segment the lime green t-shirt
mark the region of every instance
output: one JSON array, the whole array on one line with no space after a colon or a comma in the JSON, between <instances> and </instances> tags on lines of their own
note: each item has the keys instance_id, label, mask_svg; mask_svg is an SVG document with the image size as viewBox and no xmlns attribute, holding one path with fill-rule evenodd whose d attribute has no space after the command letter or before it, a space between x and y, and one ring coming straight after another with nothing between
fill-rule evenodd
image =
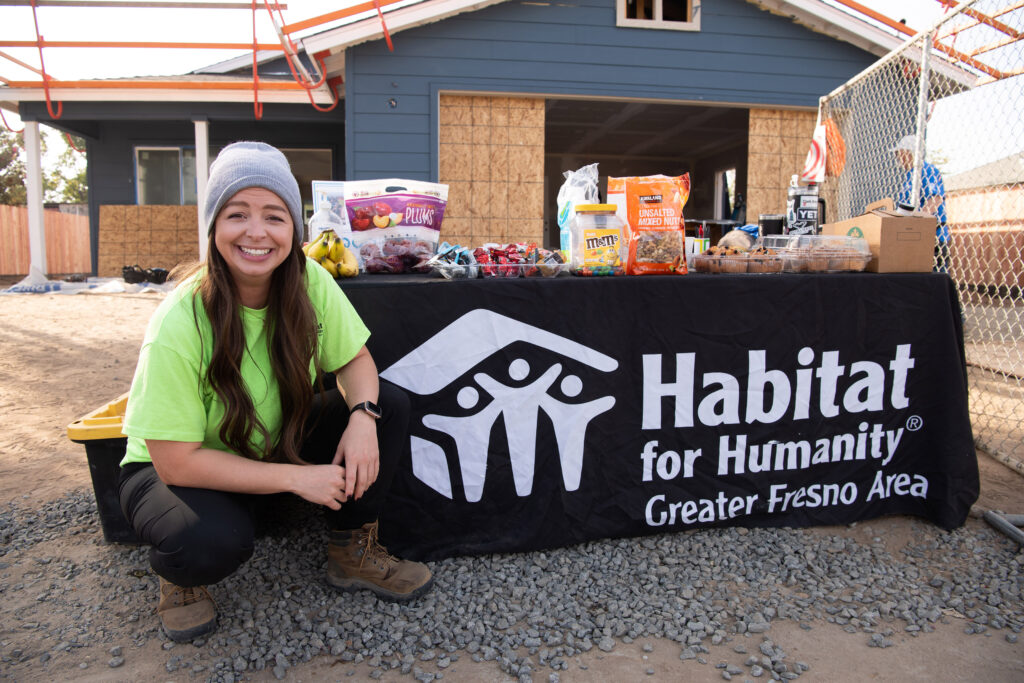
<instances>
[{"instance_id":1,"label":"lime green t-shirt","mask_svg":"<svg viewBox=\"0 0 1024 683\"><path fill-rule=\"evenodd\" d=\"M200 442L202 447L234 452L220 440L219 432L226 408L205 379L212 353L212 329L204 308L195 294L199 276L194 276L177 287L160 305L149 322L128 399L123 429L128 438L127 452L120 464L152 461L144 439ZM367 341L369 332L347 298L327 271L307 258L307 290L318 321L317 341L321 367L331 372L347 364ZM246 349L240 361L241 377L261 424L267 429L273 442L278 438L282 421L282 408L278 386L270 360L266 310L241 307ZM311 362L310 381L315 381L315 370ZM258 453L263 451L262 444L253 443Z\"/></svg>"}]
</instances>

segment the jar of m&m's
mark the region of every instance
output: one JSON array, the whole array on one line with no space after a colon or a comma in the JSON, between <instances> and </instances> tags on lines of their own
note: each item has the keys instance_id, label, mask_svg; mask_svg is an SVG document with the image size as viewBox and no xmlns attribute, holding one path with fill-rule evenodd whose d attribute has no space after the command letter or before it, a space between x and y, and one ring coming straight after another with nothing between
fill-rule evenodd
<instances>
[{"instance_id":1,"label":"jar of m&m's","mask_svg":"<svg viewBox=\"0 0 1024 683\"><path fill-rule=\"evenodd\" d=\"M582 204L575 207L576 214L571 225L572 246L570 263L571 271L574 275L591 276L620 275L625 273L623 265L625 243L623 237L625 225L617 215L615 204Z\"/></svg>"}]
</instances>

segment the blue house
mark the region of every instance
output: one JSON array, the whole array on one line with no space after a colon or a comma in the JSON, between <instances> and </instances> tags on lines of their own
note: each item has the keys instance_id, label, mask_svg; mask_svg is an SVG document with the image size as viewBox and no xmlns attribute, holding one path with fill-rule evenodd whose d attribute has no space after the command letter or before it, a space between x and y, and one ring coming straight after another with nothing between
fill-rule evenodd
<instances>
[{"instance_id":1,"label":"blue house","mask_svg":"<svg viewBox=\"0 0 1024 683\"><path fill-rule=\"evenodd\" d=\"M252 54L188 74L162 87L158 80L101 81L73 90L51 85L51 98L64 102L62 117L51 121L42 88L0 88L0 102L15 103L23 120L43 122L85 137L88 147L93 263L100 275L115 275L125 263L164 267L199 254L196 201L205 183L205 166L221 146L238 139L262 139L287 151L311 211L310 180L400 177L448 183L450 190L442 238L471 246L487 241L557 243L554 205L563 172L597 161L603 182L606 176L690 173L693 185L685 216L708 219L781 212L790 175L802 169L820 98L902 42L852 11L811 0L573 0L556 3L513 0L423 0L383 15L395 49L390 50L376 13L302 39L303 63L325 81L309 93L295 86L281 53L258 54L261 118L254 115Z\"/></svg>"}]
</instances>

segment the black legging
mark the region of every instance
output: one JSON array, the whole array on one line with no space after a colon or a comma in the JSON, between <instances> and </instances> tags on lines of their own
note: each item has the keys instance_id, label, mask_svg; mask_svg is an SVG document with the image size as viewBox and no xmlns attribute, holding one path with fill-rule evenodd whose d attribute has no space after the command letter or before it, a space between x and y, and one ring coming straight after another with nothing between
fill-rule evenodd
<instances>
[{"instance_id":1,"label":"black legging","mask_svg":"<svg viewBox=\"0 0 1024 683\"><path fill-rule=\"evenodd\" d=\"M231 574L252 555L255 535L254 513L265 497L206 489L164 485L151 464L130 464L122 468L119 485L121 505L127 519L143 542L151 544L150 559L153 570L171 583L186 587L216 583ZM377 427L380 456L378 477L359 500L344 503L337 512L324 507L329 529L354 529L377 519L402 456L406 450L409 413L409 399L399 387L381 381L379 402L383 413ZM329 389L315 398L307 425L312 430L300 449L302 458L311 463L322 464L331 462L349 417L348 407L337 389Z\"/></svg>"}]
</instances>

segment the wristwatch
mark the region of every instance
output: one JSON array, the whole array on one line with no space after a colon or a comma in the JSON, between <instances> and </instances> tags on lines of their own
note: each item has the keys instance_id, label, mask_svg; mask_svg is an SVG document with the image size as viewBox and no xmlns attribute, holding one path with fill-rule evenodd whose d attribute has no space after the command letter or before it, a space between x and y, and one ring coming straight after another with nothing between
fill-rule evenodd
<instances>
[{"instance_id":1,"label":"wristwatch","mask_svg":"<svg viewBox=\"0 0 1024 683\"><path fill-rule=\"evenodd\" d=\"M375 403L368 401L364 401L357 404L351 408L350 415L353 414L357 411L361 410L367 413L375 419L379 419L382 415L380 407Z\"/></svg>"}]
</instances>

